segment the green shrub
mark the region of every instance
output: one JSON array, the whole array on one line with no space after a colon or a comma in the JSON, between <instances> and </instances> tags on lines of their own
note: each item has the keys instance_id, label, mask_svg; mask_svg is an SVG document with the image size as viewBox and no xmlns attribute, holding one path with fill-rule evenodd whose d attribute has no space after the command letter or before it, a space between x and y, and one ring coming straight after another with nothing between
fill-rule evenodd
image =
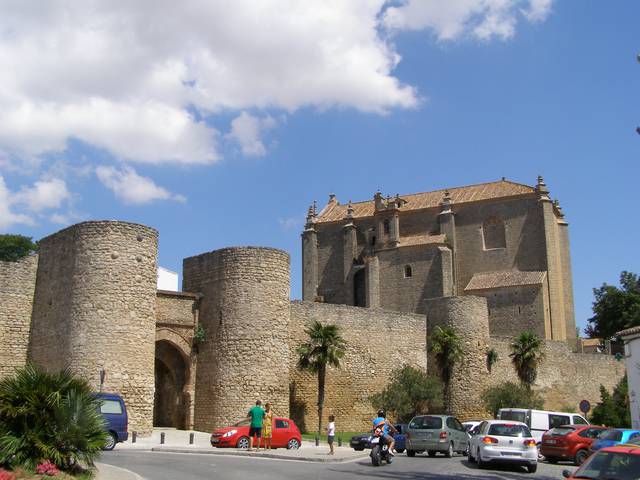
<instances>
[{"instance_id":1,"label":"green shrub","mask_svg":"<svg viewBox=\"0 0 640 480\"><path fill-rule=\"evenodd\" d=\"M15 262L37 250L37 244L32 242L32 238L20 235L2 234L0 237L0 260Z\"/></svg>"},{"instance_id":2,"label":"green shrub","mask_svg":"<svg viewBox=\"0 0 640 480\"><path fill-rule=\"evenodd\" d=\"M489 388L483 392L482 399L486 410L492 413L494 417L497 416L498 410L502 408L516 408L543 409L544 401L540 394L531 390L528 386L511 382L506 382Z\"/></svg>"},{"instance_id":3,"label":"green shrub","mask_svg":"<svg viewBox=\"0 0 640 480\"><path fill-rule=\"evenodd\" d=\"M601 401L594 407L590 421L595 424L621 428L631 428L631 422L627 377L625 375L614 389L611 395L604 386L600 386Z\"/></svg>"},{"instance_id":4,"label":"green shrub","mask_svg":"<svg viewBox=\"0 0 640 480\"><path fill-rule=\"evenodd\" d=\"M443 393L443 384L437 377L428 376L425 371L409 366L404 366L393 371L389 383L381 393L369 398L375 409L383 408L389 412L397 422L406 423L417 414L435 411L443 407L442 397Z\"/></svg>"},{"instance_id":5,"label":"green shrub","mask_svg":"<svg viewBox=\"0 0 640 480\"><path fill-rule=\"evenodd\" d=\"M33 365L28 365L0 382L0 465L13 466L21 465L31 469L41 462L48 460L64 470L80 463L91 465L98 456L107 439L104 420L99 412L99 400L93 397L90 385L67 370L54 373L49 373Z\"/></svg>"}]
</instances>

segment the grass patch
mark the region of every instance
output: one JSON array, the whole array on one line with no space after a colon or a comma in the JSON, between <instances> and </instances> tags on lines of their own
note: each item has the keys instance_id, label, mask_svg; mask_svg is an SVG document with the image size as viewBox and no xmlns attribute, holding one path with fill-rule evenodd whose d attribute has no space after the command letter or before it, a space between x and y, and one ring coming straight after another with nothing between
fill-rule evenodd
<instances>
[{"instance_id":1,"label":"grass patch","mask_svg":"<svg viewBox=\"0 0 640 480\"><path fill-rule=\"evenodd\" d=\"M348 444L352 436L357 435L364 433L365 432L337 432L335 436L334 442L338 443L338 439L342 439L342 444ZM303 441L314 441L317 434L315 433L303 433L302 436ZM327 435L325 434L319 437L320 441L326 443L327 439Z\"/></svg>"}]
</instances>

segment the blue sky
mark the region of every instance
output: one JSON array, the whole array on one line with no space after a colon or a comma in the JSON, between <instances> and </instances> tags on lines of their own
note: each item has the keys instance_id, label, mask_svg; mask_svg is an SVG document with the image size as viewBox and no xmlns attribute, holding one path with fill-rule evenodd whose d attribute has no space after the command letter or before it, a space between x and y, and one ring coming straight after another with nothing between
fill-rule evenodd
<instances>
[{"instance_id":1,"label":"blue sky","mask_svg":"<svg viewBox=\"0 0 640 480\"><path fill-rule=\"evenodd\" d=\"M292 298L301 298L300 233L307 207L314 199L323 205L332 191L342 201L370 199L378 187L386 194L410 193L506 178L531 185L540 173L565 211L570 226L577 324L583 326L591 313L592 287L616 282L621 270L640 271L636 247L640 230L637 219L640 137L633 131L640 122L637 93L640 67L635 58L640 49L637 25L640 3L632 1L483 0L386 2L377 0L294 7L286 0L265 1L259 12L249 0L224 9L215 2L190 1L182 13L171 12L171 2L156 4L152 15L144 3L114 7L87 1L81 9L60 1L43 10L36 2L0 2L0 63L0 196L0 231L41 237L85 219L119 219L151 225L160 231L159 265L179 272L184 257L231 245L274 246L290 252L292 265Z\"/></svg>"}]
</instances>

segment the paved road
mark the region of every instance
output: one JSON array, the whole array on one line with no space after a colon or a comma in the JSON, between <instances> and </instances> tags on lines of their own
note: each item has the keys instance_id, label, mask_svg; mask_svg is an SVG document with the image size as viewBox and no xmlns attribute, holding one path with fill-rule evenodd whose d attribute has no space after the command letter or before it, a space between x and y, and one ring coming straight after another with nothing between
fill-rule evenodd
<instances>
[{"instance_id":1,"label":"paved road","mask_svg":"<svg viewBox=\"0 0 640 480\"><path fill-rule=\"evenodd\" d=\"M116 450L112 452L105 452L100 461L109 464L125 468L135 472L149 480L196 480L212 478L222 478L228 480L257 478L271 480L289 479L322 480L334 480L338 479L361 480L370 478L412 480L452 480L457 479L478 480L482 479L501 480L513 480L522 479L539 480L562 479L561 471L566 468L575 469L574 467L540 463L536 474L529 474L523 469L504 467L480 470L461 456L448 459L443 457L429 458L425 456L407 457L399 454L393 464L380 467L372 467L368 458L351 462L323 464L295 461L254 458L243 458L220 455L177 454L137 451Z\"/></svg>"}]
</instances>

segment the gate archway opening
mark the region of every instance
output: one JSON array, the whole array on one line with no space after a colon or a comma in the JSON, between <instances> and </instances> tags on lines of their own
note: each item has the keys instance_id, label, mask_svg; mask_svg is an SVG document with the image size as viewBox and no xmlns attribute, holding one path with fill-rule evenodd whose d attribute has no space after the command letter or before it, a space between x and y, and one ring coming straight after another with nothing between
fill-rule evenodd
<instances>
[{"instance_id":1,"label":"gate archway opening","mask_svg":"<svg viewBox=\"0 0 640 480\"><path fill-rule=\"evenodd\" d=\"M181 429L188 429L189 395L186 388L189 383L190 375L189 366L180 350L170 342L165 340L156 341L155 357L154 427L171 427Z\"/></svg>"}]
</instances>

